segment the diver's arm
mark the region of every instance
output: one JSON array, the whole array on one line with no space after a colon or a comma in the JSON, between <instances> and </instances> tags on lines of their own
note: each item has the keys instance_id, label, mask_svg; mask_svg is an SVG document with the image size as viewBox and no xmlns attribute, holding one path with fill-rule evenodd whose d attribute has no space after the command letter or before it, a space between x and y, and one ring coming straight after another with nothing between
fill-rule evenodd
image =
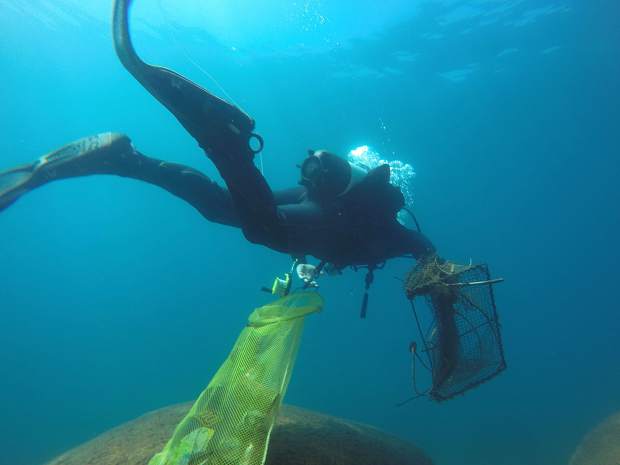
<instances>
[{"instance_id":1,"label":"diver's arm","mask_svg":"<svg viewBox=\"0 0 620 465\"><path fill-rule=\"evenodd\" d=\"M136 156L141 157L142 163L138 170L129 173L120 175L144 181L162 188L191 205L206 219L216 223L241 228L241 223L229 192L201 172L185 165L163 161L147 157L137 151Z\"/></svg>"},{"instance_id":2,"label":"diver's arm","mask_svg":"<svg viewBox=\"0 0 620 465\"><path fill-rule=\"evenodd\" d=\"M196 170L180 164L170 163L148 157L136 151L127 136L111 133L104 133L94 136L83 138L41 157L29 164L0 172L0 211L6 208L18 199L23 194L55 180L100 174L114 175L136 179L158 186L187 202L199 211L204 217L213 222L239 227L240 223L229 193L206 176Z\"/></svg>"},{"instance_id":3,"label":"diver's arm","mask_svg":"<svg viewBox=\"0 0 620 465\"><path fill-rule=\"evenodd\" d=\"M422 260L436 253L436 249L432 243L425 235L418 231L412 230L395 221L390 233L386 234L386 239L391 243L393 248L392 252L392 256L412 255L417 260Z\"/></svg>"},{"instance_id":4,"label":"diver's arm","mask_svg":"<svg viewBox=\"0 0 620 465\"><path fill-rule=\"evenodd\" d=\"M298 186L290 188L273 192L275 204L279 206L300 204L307 199L307 191L306 187L302 186Z\"/></svg>"}]
</instances>

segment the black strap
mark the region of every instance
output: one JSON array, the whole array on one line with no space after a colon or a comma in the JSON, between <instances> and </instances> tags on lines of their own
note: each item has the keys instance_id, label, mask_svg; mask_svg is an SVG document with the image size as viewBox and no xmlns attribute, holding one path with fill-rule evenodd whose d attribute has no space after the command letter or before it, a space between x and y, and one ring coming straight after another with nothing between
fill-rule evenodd
<instances>
[{"instance_id":1,"label":"black strap","mask_svg":"<svg viewBox=\"0 0 620 465\"><path fill-rule=\"evenodd\" d=\"M374 271L377 265L371 265L368 267L368 271L365 278L365 291L362 303L360 314L361 320L366 318L368 303L369 296L368 292L370 287L374 280Z\"/></svg>"}]
</instances>

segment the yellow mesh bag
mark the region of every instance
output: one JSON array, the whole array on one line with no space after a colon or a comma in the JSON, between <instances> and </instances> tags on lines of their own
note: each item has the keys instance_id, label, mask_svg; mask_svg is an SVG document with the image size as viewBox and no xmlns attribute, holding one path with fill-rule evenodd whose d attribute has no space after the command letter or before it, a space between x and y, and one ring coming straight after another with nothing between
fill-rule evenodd
<instances>
[{"instance_id":1,"label":"yellow mesh bag","mask_svg":"<svg viewBox=\"0 0 620 465\"><path fill-rule=\"evenodd\" d=\"M265 461L269 439L277 414L288 385L300 342L305 315L320 311L323 304L322 298L315 292L298 292L255 310L250 316L248 323L239 336L230 354L186 416L179 424L164 449L150 460L149 465L262 465Z\"/></svg>"}]
</instances>

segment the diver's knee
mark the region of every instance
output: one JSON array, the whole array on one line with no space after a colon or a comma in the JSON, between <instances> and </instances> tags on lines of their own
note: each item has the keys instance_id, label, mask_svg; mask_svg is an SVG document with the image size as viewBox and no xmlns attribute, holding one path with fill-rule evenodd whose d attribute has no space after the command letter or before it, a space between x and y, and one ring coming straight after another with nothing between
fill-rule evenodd
<instances>
[{"instance_id":1,"label":"diver's knee","mask_svg":"<svg viewBox=\"0 0 620 465\"><path fill-rule=\"evenodd\" d=\"M282 242L281 235L277 228L270 227L266 225L258 224L249 225L245 224L242 228L244 236L248 241L254 244L267 246L267 247L279 249Z\"/></svg>"},{"instance_id":2,"label":"diver's knee","mask_svg":"<svg viewBox=\"0 0 620 465\"><path fill-rule=\"evenodd\" d=\"M280 251L285 251L289 250L288 240L284 232L278 227L272 227L265 225L261 225L259 226L250 226L252 227L244 226L242 229L244 236L250 243L265 246L272 249Z\"/></svg>"},{"instance_id":3,"label":"diver's knee","mask_svg":"<svg viewBox=\"0 0 620 465\"><path fill-rule=\"evenodd\" d=\"M244 226L242 229L243 234L246 240L253 244L264 245L267 243L265 235L263 232L254 227L248 227Z\"/></svg>"}]
</instances>

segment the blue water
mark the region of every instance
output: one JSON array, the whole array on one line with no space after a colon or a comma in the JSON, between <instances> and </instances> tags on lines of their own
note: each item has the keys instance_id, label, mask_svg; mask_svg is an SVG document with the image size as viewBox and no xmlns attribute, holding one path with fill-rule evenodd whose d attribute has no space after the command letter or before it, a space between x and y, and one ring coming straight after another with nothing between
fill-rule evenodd
<instances>
[{"instance_id":1,"label":"blue water","mask_svg":"<svg viewBox=\"0 0 620 465\"><path fill-rule=\"evenodd\" d=\"M615 1L482 0L406 1L339 0L257 1L137 0L133 16L136 47L147 61L163 64L220 93L213 77L235 101L255 118L266 143L263 160L266 178L276 189L294 184L307 149L323 147L341 153L366 143L387 158L398 158L415 166L415 209L424 229L446 258L488 262L494 274L507 280L496 289L509 369L494 381L442 405L421 399L397 410L393 404L411 395L408 343L417 334L398 280L413 264L406 260L394 261L376 276L367 320L358 319L364 274L351 272L322 282L321 291L327 302L324 313L310 317L286 402L372 424L419 444L439 465L565 465L583 434L620 407L619 319L617 298L620 225L618 177L620 173L620 8ZM258 290L291 265L288 257L247 243L239 231L207 222L188 205L150 185L116 177L91 177L53 183L27 195L0 215L0 444L2 464L35 465L114 426L155 408L195 398L225 357L251 310L269 298ZM5 0L0 1L0 167L22 164L82 136L110 130L127 133L142 153L196 167L218 180L216 171L173 117L131 78L114 55L110 34L111 1Z\"/></svg>"}]
</instances>

